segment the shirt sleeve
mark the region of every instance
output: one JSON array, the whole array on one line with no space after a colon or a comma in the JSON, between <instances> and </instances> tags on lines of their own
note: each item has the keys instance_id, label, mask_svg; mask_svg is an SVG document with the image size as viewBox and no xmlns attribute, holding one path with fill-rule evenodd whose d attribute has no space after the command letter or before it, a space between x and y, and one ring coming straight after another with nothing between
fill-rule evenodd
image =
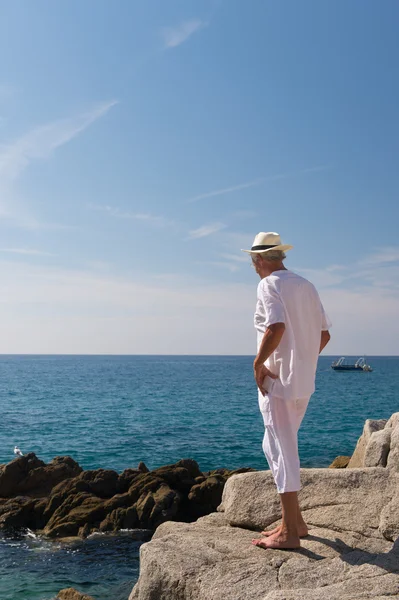
<instances>
[{"instance_id":1,"label":"shirt sleeve","mask_svg":"<svg viewBox=\"0 0 399 600\"><path fill-rule=\"evenodd\" d=\"M323 306L321 302L322 318L322 331L326 331L330 329L332 325L332 324L326 312L325 311Z\"/></svg>"},{"instance_id":2,"label":"shirt sleeve","mask_svg":"<svg viewBox=\"0 0 399 600\"><path fill-rule=\"evenodd\" d=\"M262 280L259 285L258 292L259 299L261 301L265 311L265 328L277 323L285 323L286 321L284 305L279 294L273 285Z\"/></svg>"}]
</instances>

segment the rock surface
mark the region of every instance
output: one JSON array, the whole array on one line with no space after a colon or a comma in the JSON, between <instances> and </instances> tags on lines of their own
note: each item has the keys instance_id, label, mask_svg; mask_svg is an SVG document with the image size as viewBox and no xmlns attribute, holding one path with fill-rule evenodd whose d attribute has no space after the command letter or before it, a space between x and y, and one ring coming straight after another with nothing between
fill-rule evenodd
<instances>
[{"instance_id":1,"label":"rock surface","mask_svg":"<svg viewBox=\"0 0 399 600\"><path fill-rule=\"evenodd\" d=\"M141 570L139 580L131 593L130 600L345 600L399 598L399 411L386 420L367 420L352 457L338 456L328 469L301 469L302 488L299 493L301 509L309 528L309 535L301 540L301 548L296 550L265 550L251 545L251 540L264 528L272 528L280 522L281 508L271 471L239 474L229 478L223 488L222 500L217 512L203 517L194 523L164 523L156 531L151 541L142 545L140 551ZM189 494L200 498L207 485L207 481L198 481Z\"/></svg>"},{"instance_id":2,"label":"rock surface","mask_svg":"<svg viewBox=\"0 0 399 600\"><path fill-rule=\"evenodd\" d=\"M309 529L309 535L301 540L301 548L296 550L265 550L251 545L251 541L263 527L277 524L280 514L279 501L272 476L269 471L234 475L224 485L222 504L217 512L201 518L193 524L165 522L156 531L151 541L142 545L140 551L141 570L139 579L130 596L130 600L351 600L369 599L378 600L399 597L399 544L398 517L399 475L392 470L381 467L359 469L301 469L302 488L298 495Z\"/></svg>"},{"instance_id":3,"label":"rock surface","mask_svg":"<svg viewBox=\"0 0 399 600\"><path fill-rule=\"evenodd\" d=\"M365 466L364 462L366 451L367 446L373 433L382 430L387 422L387 421L383 419L377 420L367 419L364 426L363 432L356 445L354 452L348 465L349 468L357 468Z\"/></svg>"},{"instance_id":4,"label":"rock surface","mask_svg":"<svg viewBox=\"0 0 399 600\"><path fill-rule=\"evenodd\" d=\"M340 456L336 457L329 468L353 468L374 467L378 466L391 468L399 473L399 412L392 415L388 420L383 419L379 420L366 420L362 434L359 438L352 457Z\"/></svg>"},{"instance_id":5,"label":"rock surface","mask_svg":"<svg viewBox=\"0 0 399 600\"><path fill-rule=\"evenodd\" d=\"M329 465L329 468L346 468L351 458L350 456L344 456L340 455L335 458L333 462Z\"/></svg>"},{"instance_id":6,"label":"rock surface","mask_svg":"<svg viewBox=\"0 0 399 600\"><path fill-rule=\"evenodd\" d=\"M215 510L220 503L225 482L232 475L243 470L231 471L224 469L202 473L194 460L184 458L173 465L166 465L150 472L144 463L140 463L137 469L127 469L120 474L113 470L101 469L85 471L70 457L56 457L47 465L31 453L0 466L0 529L9 531L28 528L37 531L42 531L49 537L57 539L78 536L84 538L94 532L115 532L121 529L135 529L152 530L165 521L177 520L188 522Z\"/></svg>"},{"instance_id":7,"label":"rock surface","mask_svg":"<svg viewBox=\"0 0 399 600\"><path fill-rule=\"evenodd\" d=\"M58 594L56 600L94 600L93 596L89 596L80 592L73 588L68 588L61 590Z\"/></svg>"}]
</instances>

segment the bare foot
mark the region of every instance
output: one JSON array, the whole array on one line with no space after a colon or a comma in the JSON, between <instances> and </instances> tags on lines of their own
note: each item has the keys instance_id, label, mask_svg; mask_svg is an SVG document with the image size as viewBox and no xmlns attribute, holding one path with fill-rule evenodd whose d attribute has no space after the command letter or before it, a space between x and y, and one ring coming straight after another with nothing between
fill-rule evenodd
<instances>
[{"instance_id":1,"label":"bare foot","mask_svg":"<svg viewBox=\"0 0 399 600\"><path fill-rule=\"evenodd\" d=\"M288 536L287 534L282 533L271 537L265 537L258 539L253 539L252 544L259 547L267 549L295 549L300 547L300 541L299 537L292 536Z\"/></svg>"},{"instance_id":2,"label":"bare foot","mask_svg":"<svg viewBox=\"0 0 399 600\"><path fill-rule=\"evenodd\" d=\"M278 526L272 530L265 530L261 532L261 535L268 537L273 535L274 536L279 533L280 533L282 525L280 525ZM298 533L299 537L306 537L308 534L308 529L306 525L307 524L305 524L298 527Z\"/></svg>"}]
</instances>

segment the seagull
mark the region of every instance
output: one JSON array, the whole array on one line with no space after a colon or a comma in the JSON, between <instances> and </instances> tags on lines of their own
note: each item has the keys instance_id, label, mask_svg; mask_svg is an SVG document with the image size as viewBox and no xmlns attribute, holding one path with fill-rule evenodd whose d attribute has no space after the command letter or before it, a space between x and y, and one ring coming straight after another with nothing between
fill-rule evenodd
<instances>
[{"instance_id":1,"label":"seagull","mask_svg":"<svg viewBox=\"0 0 399 600\"><path fill-rule=\"evenodd\" d=\"M19 457L23 456L23 454L21 450L20 450L18 446L15 446L14 449L14 454Z\"/></svg>"}]
</instances>

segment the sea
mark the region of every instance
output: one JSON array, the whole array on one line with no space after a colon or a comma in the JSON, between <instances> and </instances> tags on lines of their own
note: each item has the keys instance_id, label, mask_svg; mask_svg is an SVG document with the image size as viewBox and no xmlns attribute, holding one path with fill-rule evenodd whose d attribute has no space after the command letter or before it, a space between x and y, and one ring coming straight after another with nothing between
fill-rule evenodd
<instances>
[{"instance_id":1,"label":"sea","mask_svg":"<svg viewBox=\"0 0 399 600\"><path fill-rule=\"evenodd\" d=\"M19 356L0 356L0 464L14 459L13 448L18 445L24 453L33 452L46 463L56 456L70 455L85 469L108 468L120 471L137 466L141 460L151 469L186 458L196 459L202 471L223 467L231 468L248 467L263 470L269 468L262 452L263 423L258 407L257 393L252 374L252 356ZM40 538L31 533L9 538L0 535L0 600L54 600L59 589L73 586L99 600L126 600L139 574L139 548L142 542L133 530L117 536L95 535L84 541L69 543L54 542ZM323 356L319 359L316 392L312 397L299 433L299 447L302 467L327 467L337 455L351 455L367 418L387 418L399 409L399 357L367 357L374 372L335 372L330 368L333 357Z\"/></svg>"}]
</instances>

